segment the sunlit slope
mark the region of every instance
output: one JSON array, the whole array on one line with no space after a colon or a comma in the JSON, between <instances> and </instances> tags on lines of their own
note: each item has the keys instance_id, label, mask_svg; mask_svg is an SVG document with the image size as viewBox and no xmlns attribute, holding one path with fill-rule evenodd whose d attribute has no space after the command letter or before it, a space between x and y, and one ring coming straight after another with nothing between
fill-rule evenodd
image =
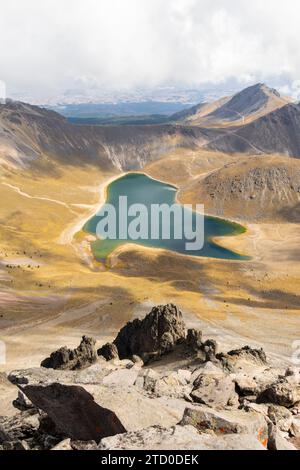
<instances>
[{"instance_id":1,"label":"sunlit slope","mask_svg":"<svg viewBox=\"0 0 300 470\"><path fill-rule=\"evenodd\" d=\"M205 127L228 127L247 124L269 113L282 107L292 101L289 98L281 96L276 90L270 88L263 84L258 84L245 89L231 97L226 97L216 101L195 106L189 110L186 110L174 116L175 119L190 124Z\"/></svg>"},{"instance_id":2,"label":"sunlit slope","mask_svg":"<svg viewBox=\"0 0 300 470\"><path fill-rule=\"evenodd\" d=\"M160 158L165 154L178 147L189 147L202 146L211 141L207 131L196 128L167 125L94 126L90 125L77 125L69 123L65 118L54 112L37 107L22 103L9 102L5 105L0 105L0 163L8 167L31 168L49 173L54 172L56 163L76 166L93 165L104 171L117 170L129 170L141 167L150 161Z\"/></svg>"},{"instance_id":3,"label":"sunlit slope","mask_svg":"<svg viewBox=\"0 0 300 470\"><path fill-rule=\"evenodd\" d=\"M248 221L268 221L272 222L285 221L298 223L300 219L300 161L286 157L273 157L265 156L238 157L234 162L227 164L208 174L199 176L187 183L181 192L181 199L186 202L192 202L201 201L208 212L221 216L225 216Z\"/></svg>"}]
</instances>

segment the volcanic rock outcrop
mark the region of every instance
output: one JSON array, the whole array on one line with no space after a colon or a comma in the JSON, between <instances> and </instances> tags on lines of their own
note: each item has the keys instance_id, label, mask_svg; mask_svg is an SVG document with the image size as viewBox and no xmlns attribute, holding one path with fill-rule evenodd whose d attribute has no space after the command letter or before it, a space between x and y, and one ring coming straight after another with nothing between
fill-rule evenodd
<instances>
[{"instance_id":1,"label":"volcanic rock outcrop","mask_svg":"<svg viewBox=\"0 0 300 470\"><path fill-rule=\"evenodd\" d=\"M56 351L52 353L49 357L42 361L41 367L56 369L67 370L71 370L80 369L89 366L97 361L97 353L95 347L95 341L94 339L83 336L80 344L77 349L71 350L66 347L63 347Z\"/></svg>"},{"instance_id":2,"label":"volcanic rock outcrop","mask_svg":"<svg viewBox=\"0 0 300 470\"><path fill-rule=\"evenodd\" d=\"M168 304L170 305L154 307L150 313L142 320L136 319L122 328L114 341L118 351L120 359L130 358L134 355L140 356L145 363L157 359L163 355L172 351L175 346L185 341L186 335L186 329L181 312L174 304Z\"/></svg>"},{"instance_id":3,"label":"volcanic rock outcrop","mask_svg":"<svg viewBox=\"0 0 300 470\"><path fill-rule=\"evenodd\" d=\"M37 368L13 371L7 376L19 395L15 403L19 411L13 416L0 416L0 450L93 450L136 449L153 450L157 449L232 450L298 450L300 441L300 371L296 368L283 369L270 366L263 350L247 346L224 353L217 353L217 344L211 340L202 341L202 332L195 330L186 330L182 314L175 305L154 307L145 319L132 322L125 326L118 335L120 358L116 357L116 350L110 346L105 345L96 363L84 368L74 368L70 370L63 364L66 370ZM150 369L134 353L144 357L157 360ZM164 354L168 354L167 360L158 361Z\"/></svg>"}]
</instances>

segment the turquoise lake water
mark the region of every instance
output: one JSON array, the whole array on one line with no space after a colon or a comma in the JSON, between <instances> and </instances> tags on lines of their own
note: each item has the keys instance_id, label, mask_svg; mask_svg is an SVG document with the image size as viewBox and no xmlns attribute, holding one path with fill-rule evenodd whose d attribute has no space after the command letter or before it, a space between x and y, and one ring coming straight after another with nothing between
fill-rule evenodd
<instances>
[{"instance_id":1,"label":"turquoise lake water","mask_svg":"<svg viewBox=\"0 0 300 470\"><path fill-rule=\"evenodd\" d=\"M232 236L244 233L246 229L241 225L222 219L209 216L204 216L204 232L205 236L204 245L202 249L195 251L186 251L186 239L175 239L174 236L167 240L163 239L161 232L158 239L151 239L151 233L149 239L145 240L132 240L127 236L126 240L109 240L99 239L92 243L92 250L94 255L97 260L102 261L113 251L122 244L129 243L174 251L189 256L207 257L234 260L244 260L249 259L249 257L236 253L220 246L212 241L212 237L225 236ZM119 212L119 196L127 196L128 206L135 204L144 204L149 210L149 214L151 213L150 207L154 204L166 204L171 207L176 201L177 188L171 185L153 179L144 174L136 173L129 173L113 181L107 188L107 197L106 202L114 206L116 211L117 217ZM98 215L94 215L84 226L84 231L94 235L98 224L101 219ZM193 215L192 228L196 228L196 218L201 216L194 212L192 212L187 209L183 209L183 215L188 210ZM173 235L174 226L174 222L172 218L170 220L170 231ZM151 224L153 221L149 215L149 233L151 232ZM128 223L134 218L128 217Z\"/></svg>"}]
</instances>

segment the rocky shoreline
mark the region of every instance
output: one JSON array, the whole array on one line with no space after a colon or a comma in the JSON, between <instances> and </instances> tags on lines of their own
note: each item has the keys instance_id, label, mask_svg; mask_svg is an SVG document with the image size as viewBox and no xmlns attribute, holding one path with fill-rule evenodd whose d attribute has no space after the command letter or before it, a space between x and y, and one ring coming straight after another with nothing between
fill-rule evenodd
<instances>
[{"instance_id":1,"label":"rocky shoreline","mask_svg":"<svg viewBox=\"0 0 300 470\"><path fill-rule=\"evenodd\" d=\"M212 340L203 341L201 331L193 329L187 330L180 310L175 305L155 306L143 320L136 319L123 327L112 343L105 344L97 351L93 338L83 337L79 347L73 350L64 347L54 352L36 368L12 371L4 378L16 387L16 397L13 404L17 412L12 416L0 416L0 450L133 450L137 449L160 450L300 450L300 370L296 368L282 369L271 366L263 350L246 346L240 349L224 352L218 351L218 344Z\"/></svg>"}]
</instances>

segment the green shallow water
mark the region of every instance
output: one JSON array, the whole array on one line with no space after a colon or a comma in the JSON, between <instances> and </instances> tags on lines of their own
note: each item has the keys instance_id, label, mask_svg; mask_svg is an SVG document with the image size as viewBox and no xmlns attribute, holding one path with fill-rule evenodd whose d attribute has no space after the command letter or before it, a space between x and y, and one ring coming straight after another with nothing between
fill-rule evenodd
<instances>
[{"instance_id":1,"label":"green shallow water","mask_svg":"<svg viewBox=\"0 0 300 470\"><path fill-rule=\"evenodd\" d=\"M186 240L179 240L172 238L169 240L160 239L136 240L99 240L92 243L92 250L96 259L100 261L104 260L110 253L123 244L128 243L169 250L189 256L206 257L234 260L247 260L249 257L233 252L216 244L212 241L212 237L226 236L233 236L243 233L247 230L241 225L222 219L209 216L205 216L204 220L205 232L205 240L203 248L197 251L187 251L185 246ZM177 189L173 186L153 179L144 174L136 173L129 173L112 182L108 187L106 203L112 204L118 213L119 196L127 196L128 200L128 206L136 203L143 204L148 208L153 204L167 204L170 206L176 202L176 197ZM96 234L96 227L101 218L95 214L84 226L84 230L91 234ZM171 232L172 234L173 222L171 219ZM199 217L194 211L194 217ZM149 217L149 225L152 223Z\"/></svg>"}]
</instances>

